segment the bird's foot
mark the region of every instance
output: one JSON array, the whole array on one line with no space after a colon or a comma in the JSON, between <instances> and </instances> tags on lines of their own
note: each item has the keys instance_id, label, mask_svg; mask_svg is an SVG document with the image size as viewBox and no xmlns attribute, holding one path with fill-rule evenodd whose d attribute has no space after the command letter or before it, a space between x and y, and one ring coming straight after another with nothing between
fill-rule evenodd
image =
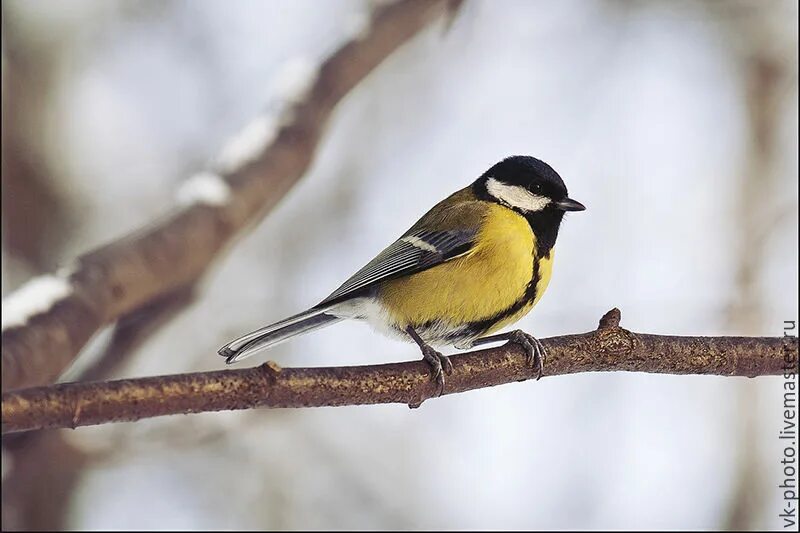
<instances>
[{"instance_id":1,"label":"bird's foot","mask_svg":"<svg viewBox=\"0 0 800 533\"><path fill-rule=\"evenodd\" d=\"M452 364L449 358L428 345L423 345L421 349L423 356L423 360L427 362L431 368L431 376L437 383L439 387L439 396L444 392L445 382L445 375L451 374L453 369Z\"/></svg>"},{"instance_id":2,"label":"bird's foot","mask_svg":"<svg viewBox=\"0 0 800 533\"><path fill-rule=\"evenodd\" d=\"M480 338L472 340L467 347L477 346L503 340L520 345L525 350L527 357L527 363L533 368L536 373L536 379L539 380L543 374L543 370L547 356L547 352L541 342L533 336L519 329L507 333L499 334Z\"/></svg>"},{"instance_id":3,"label":"bird's foot","mask_svg":"<svg viewBox=\"0 0 800 533\"><path fill-rule=\"evenodd\" d=\"M536 380L538 380L543 376L543 371L547 356L547 352L545 348L539 340L533 336L519 329L509 333L508 339L510 343L514 343L520 345L525 351L527 356L526 359L528 365L532 366L536 374Z\"/></svg>"},{"instance_id":4,"label":"bird's foot","mask_svg":"<svg viewBox=\"0 0 800 533\"><path fill-rule=\"evenodd\" d=\"M423 360L427 362L431 368L431 372L432 378L436 381L439 386L439 396L443 395L445 384L445 375L451 374L453 369L452 364L448 357L443 355L425 342L410 325L406 330L409 335L417 344L421 350L423 355Z\"/></svg>"}]
</instances>

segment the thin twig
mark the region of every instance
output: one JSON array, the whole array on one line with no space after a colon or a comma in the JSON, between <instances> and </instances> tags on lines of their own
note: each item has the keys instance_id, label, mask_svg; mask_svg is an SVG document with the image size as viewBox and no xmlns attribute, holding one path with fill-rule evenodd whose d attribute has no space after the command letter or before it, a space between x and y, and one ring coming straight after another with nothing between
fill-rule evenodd
<instances>
[{"instance_id":1,"label":"thin twig","mask_svg":"<svg viewBox=\"0 0 800 533\"><path fill-rule=\"evenodd\" d=\"M211 198L194 202L155 224L79 258L69 272L56 276L69 288L60 290L47 309L35 312L2 331L2 390L52 383L67 368L84 345L101 327L163 295L194 283L226 244L265 215L305 172L333 109L355 86L396 49L445 12L448 0L405 0L378 6L361 32L328 57L313 76L311 86L290 96L290 106L280 117L264 117L234 151L240 155L218 172L203 174L204 183L212 188ZM272 138L272 126L277 128Z\"/></svg>"},{"instance_id":2,"label":"thin twig","mask_svg":"<svg viewBox=\"0 0 800 533\"><path fill-rule=\"evenodd\" d=\"M263 407L279 408L401 403L415 407L438 394L439 387L430 377L429 367L422 361L350 367L311 368L281 368L270 362L254 368L185 374L93 383L71 383L13 391L2 395L2 433L39 429L73 427L134 420L166 415ZM798 348L797 337L680 337L634 333L619 327L619 311L615 309L604 315L597 330L582 334L562 336L542 340L549 353L545 371L546 376L595 371L630 371L675 374L702 374L751 377L784 374L786 368L796 371ZM501 347L452 356L453 372L447 376L445 395L529 379L535 374L521 348L512 343Z\"/></svg>"}]
</instances>

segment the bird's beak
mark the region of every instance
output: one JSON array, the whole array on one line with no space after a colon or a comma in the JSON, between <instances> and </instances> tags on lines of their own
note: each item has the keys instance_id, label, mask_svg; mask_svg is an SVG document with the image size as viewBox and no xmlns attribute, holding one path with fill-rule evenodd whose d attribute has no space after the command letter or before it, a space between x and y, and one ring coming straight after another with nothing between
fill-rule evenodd
<instances>
[{"instance_id":1,"label":"bird's beak","mask_svg":"<svg viewBox=\"0 0 800 533\"><path fill-rule=\"evenodd\" d=\"M558 209L565 211L582 211L586 209L584 205L577 201L569 198L566 198L553 204Z\"/></svg>"}]
</instances>

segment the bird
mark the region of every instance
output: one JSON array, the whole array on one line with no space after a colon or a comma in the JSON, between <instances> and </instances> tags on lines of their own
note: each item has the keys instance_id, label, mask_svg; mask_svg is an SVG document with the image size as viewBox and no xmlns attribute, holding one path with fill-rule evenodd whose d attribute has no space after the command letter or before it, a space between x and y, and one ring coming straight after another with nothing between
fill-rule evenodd
<instances>
[{"instance_id":1,"label":"bird","mask_svg":"<svg viewBox=\"0 0 800 533\"><path fill-rule=\"evenodd\" d=\"M562 178L550 165L534 157L517 155L508 157L493 165L472 183L436 204L407 231L316 305L303 312L253 331L226 344L217 351L230 364L297 336L349 319L365 321L381 332L417 344L442 394L446 376L452 372L452 362L435 347L452 346L462 349L505 340L522 346L538 380L542 375L547 351L537 338L519 329L499 334L495 333L518 321L538 303L551 279L556 241L565 212L585 210L584 204L570 198Z\"/></svg>"}]
</instances>

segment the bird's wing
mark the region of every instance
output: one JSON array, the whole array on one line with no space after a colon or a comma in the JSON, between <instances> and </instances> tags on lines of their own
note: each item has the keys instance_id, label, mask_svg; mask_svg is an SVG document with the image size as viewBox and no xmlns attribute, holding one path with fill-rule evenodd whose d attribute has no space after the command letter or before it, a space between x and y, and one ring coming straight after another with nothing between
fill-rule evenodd
<instances>
[{"instance_id":1,"label":"bird's wing","mask_svg":"<svg viewBox=\"0 0 800 533\"><path fill-rule=\"evenodd\" d=\"M472 248L477 229L446 229L438 231L424 230L414 231L413 227L410 231L383 251L339 287L316 307L325 306L348 299L381 282L422 271L466 253Z\"/></svg>"}]
</instances>

